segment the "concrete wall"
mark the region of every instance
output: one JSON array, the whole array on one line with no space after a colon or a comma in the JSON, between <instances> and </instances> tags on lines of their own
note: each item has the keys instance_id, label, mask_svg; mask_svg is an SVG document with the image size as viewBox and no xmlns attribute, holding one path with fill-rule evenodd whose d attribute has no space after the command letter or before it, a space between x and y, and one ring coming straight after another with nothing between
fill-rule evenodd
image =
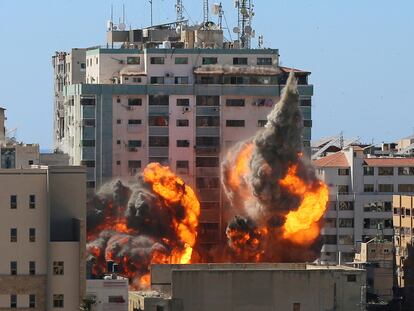
<instances>
[{"instance_id":1,"label":"concrete wall","mask_svg":"<svg viewBox=\"0 0 414 311\"><path fill-rule=\"evenodd\" d=\"M217 311L224 310L264 311L277 310L283 311L288 310L312 311L327 310L350 311L359 309L361 302L361 288L365 282L365 276L363 272L346 273L337 271L318 270L298 271L300 270L266 271L251 270L241 271L220 271L172 270L172 299L182 299L185 310L199 311L204 310L213 310ZM356 282L347 282L347 274L356 274ZM294 310L295 305L300 308Z\"/></svg>"},{"instance_id":2,"label":"concrete wall","mask_svg":"<svg viewBox=\"0 0 414 311\"><path fill-rule=\"evenodd\" d=\"M127 279L116 279L114 280L87 280L86 284L87 296L90 297L94 297L96 303L92 306L92 311L104 311L108 310L119 311L128 311L128 289L129 287ZM108 297L118 297L123 299L118 302L110 302Z\"/></svg>"}]
</instances>

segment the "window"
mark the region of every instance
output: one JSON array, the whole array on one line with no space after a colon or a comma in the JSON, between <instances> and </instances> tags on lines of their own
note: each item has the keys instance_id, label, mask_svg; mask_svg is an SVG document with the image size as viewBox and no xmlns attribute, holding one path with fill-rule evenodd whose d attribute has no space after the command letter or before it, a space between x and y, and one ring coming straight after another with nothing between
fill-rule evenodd
<instances>
[{"instance_id":1,"label":"window","mask_svg":"<svg viewBox=\"0 0 414 311\"><path fill-rule=\"evenodd\" d=\"M81 63L80 66L81 69L86 69L86 64L85 63Z\"/></svg>"},{"instance_id":2,"label":"window","mask_svg":"<svg viewBox=\"0 0 414 311\"><path fill-rule=\"evenodd\" d=\"M272 58L257 58L257 65L272 65L273 63Z\"/></svg>"},{"instance_id":3,"label":"window","mask_svg":"<svg viewBox=\"0 0 414 311\"><path fill-rule=\"evenodd\" d=\"M169 104L169 96L167 95L150 95L149 98L149 105L164 106L168 106Z\"/></svg>"},{"instance_id":4,"label":"window","mask_svg":"<svg viewBox=\"0 0 414 311\"><path fill-rule=\"evenodd\" d=\"M85 161L81 161L81 165L86 167L93 168L95 167L95 161L89 160L83 160Z\"/></svg>"},{"instance_id":5,"label":"window","mask_svg":"<svg viewBox=\"0 0 414 311\"><path fill-rule=\"evenodd\" d=\"M347 185L339 185L337 186L338 192L338 194L348 194L349 192L349 186Z\"/></svg>"},{"instance_id":6,"label":"window","mask_svg":"<svg viewBox=\"0 0 414 311\"><path fill-rule=\"evenodd\" d=\"M388 201L384 201L386 202L383 202L384 210L386 212L391 212L392 210L392 202Z\"/></svg>"},{"instance_id":7,"label":"window","mask_svg":"<svg viewBox=\"0 0 414 311\"><path fill-rule=\"evenodd\" d=\"M188 84L189 82L189 77L185 76L181 76L183 77L175 77L174 82L175 80L175 84Z\"/></svg>"},{"instance_id":8,"label":"window","mask_svg":"<svg viewBox=\"0 0 414 311\"><path fill-rule=\"evenodd\" d=\"M83 126L86 127L95 127L95 119L83 119Z\"/></svg>"},{"instance_id":9,"label":"window","mask_svg":"<svg viewBox=\"0 0 414 311\"><path fill-rule=\"evenodd\" d=\"M164 77L151 77L150 79L150 83L153 84L164 84Z\"/></svg>"},{"instance_id":10,"label":"window","mask_svg":"<svg viewBox=\"0 0 414 311\"><path fill-rule=\"evenodd\" d=\"M364 192L374 192L374 185L372 184L364 184Z\"/></svg>"},{"instance_id":11,"label":"window","mask_svg":"<svg viewBox=\"0 0 414 311\"><path fill-rule=\"evenodd\" d=\"M29 274L31 275L35 275L36 273L36 265L35 261L30 261L29 264Z\"/></svg>"},{"instance_id":12,"label":"window","mask_svg":"<svg viewBox=\"0 0 414 311\"><path fill-rule=\"evenodd\" d=\"M150 59L150 63L153 64L160 64L160 65L165 63L165 61L164 57L151 57Z\"/></svg>"},{"instance_id":13,"label":"window","mask_svg":"<svg viewBox=\"0 0 414 311\"><path fill-rule=\"evenodd\" d=\"M356 282L357 280L357 278L355 274L349 274L351 275L347 275L347 282Z\"/></svg>"},{"instance_id":14,"label":"window","mask_svg":"<svg viewBox=\"0 0 414 311\"><path fill-rule=\"evenodd\" d=\"M16 209L17 207L17 195L11 195L10 198L10 208L12 209Z\"/></svg>"},{"instance_id":15,"label":"window","mask_svg":"<svg viewBox=\"0 0 414 311\"><path fill-rule=\"evenodd\" d=\"M36 240L36 229L34 228L29 228L29 242L35 242Z\"/></svg>"},{"instance_id":16,"label":"window","mask_svg":"<svg viewBox=\"0 0 414 311\"><path fill-rule=\"evenodd\" d=\"M168 147L169 145L169 137L167 136L150 136L149 139L149 147Z\"/></svg>"},{"instance_id":17,"label":"window","mask_svg":"<svg viewBox=\"0 0 414 311\"><path fill-rule=\"evenodd\" d=\"M335 235L322 235L322 240L324 245L325 244L333 245L337 244L337 236Z\"/></svg>"},{"instance_id":18,"label":"window","mask_svg":"<svg viewBox=\"0 0 414 311\"><path fill-rule=\"evenodd\" d=\"M116 165L119 165L117 166L121 165L121 161L116 161Z\"/></svg>"},{"instance_id":19,"label":"window","mask_svg":"<svg viewBox=\"0 0 414 311\"><path fill-rule=\"evenodd\" d=\"M197 157L196 160L196 167L219 167L219 158L215 157Z\"/></svg>"},{"instance_id":20,"label":"window","mask_svg":"<svg viewBox=\"0 0 414 311\"><path fill-rule=\"evenodd\" d=\"M299 303L294 303L293 306L293 311L301 311L301 304Z\"/></svg>"},{"instance_id":21,"label":"window","mask_svg":"<svg viewBox=\"0 0 414 311\"><path fill-rule=\"evenodd\" d=\"M248 63L248 58L243 58L237 57L239 58L233 58L233 65L247 65Z\"/></svg>"},{"instance_id":22,"label":"window","mask_svg":"<svg viewBox=\"0 0 414 311\"><path fill-rule=\"evenodd\" d=\"M341 176L345 176L349 175L349 169L338 169L338 175Z\"/></svg>"},{"instance_id":23,"label":"window","mask_svg":"<svg viewBox=\"0 0 414 311\"><path fill-rule=\"evenodd\" d=\"M235 77L230 77L230 84L244 84L244 81L243 77L239 76L233 76Z\"/></svg>"},{"instance_id":24,"label":"window","mask_svg":"<svg viewBox=\"0 0 414 311\"><path fill-rule=\"evenodd\" d=\"M226 106L233 107L244 107L245 105L245 100L243 99L227 99L226 102Z\"/></svg>"},{"instance_id":25,"label":"window","mask_svg":"<svg viewBox=\"0 0 414 311\"><path fill-rule=\"evenodd\" d=\"M265 127L268 121L266 120L258 120L258 127Z\"/></svg>"},{"instance_id":26,"label":"window","mask_svg":"<svg viewBox=\"0 0 414 311\"><path fill-rule=\"evenodd\" d=\"M189 125L189 120L183 119L180 119L176 120L176 123L177 127L188 127Z\"/></svg>"},{"instance_id":27,"label":"window","mask_svg":"<svg viewBox=\"0 0 414 311\"><path fill-rule=\"evenodd\" d=\"M164 127L168 127L169 121L169 117L167 116L149 116L148 120L148 124L149 126Z\"/></svg>"},{"instance_id":28,"label":"window","mask_svg":"<svg viewBox=\"0 0 414 311\"><path fill-rule=\"evenodd\" d=\"M17 295L13 294L11 295L10 296L10 308L17 308Z\"/></svg>"},{"instance_id":29,"label":"window","mask_svg":"<svg viewBox=\"0 0 414 311\"><path fill-rule=\"evenodd\" d=\"M53 307L56 308L63 308L64 306L64 295L62 294L54 294L53 297Z\"/></svg>"},{"instance_id":30,"label":"window","mask_svg":"<svg viewBox=\"0 0 414 311\"><path fill-rule=\"evenodd\" d=\"M219 106L220 104L220 97L218 96L197 96L196 101L196 105L199 106Z\"/></svg>"},{"instance_id":31,"label":"window","mask_svg":"<svg viewBox=\"0 0 414 311\"><path fill-rule=\"evenodd\" d=\"M398 174L401 175L410 175L410 176L414 175L414 167L399 167L398 170Z\"/></svg>"},{"instance_id":32,"label":"window","mask_svg":"<svg viewBox=\"0 0 414 311\"><path fill-rule=\"evenodd\" d=\"M30 294L29 297L29 308L35 308L36 306L36 296L34 294Z\"/></svg>"},{"instance_id":33,"label":"window","mask_svg":"<svg viewBox=\"0 0 414 311\"><path fill-rule=\"evenodd\" d=\"M200 177L196 178L196 185L198 189L215 189L220 188L220 181L219 177Z\"/></svg>"},{"instance_id":34,"label":"window","mask_svg":"<svg viewBox=\"0 0 414 311\"><path fill-rule=\"evenodd\" d=\"M378 175L381 176L392 176L394 171L394 168L392 167L378 167Z\"/></svg>"},{"instance_id":35,"label":"window","mask_svg":"<svg viewBox=\"0 0 414 311\"><path fill-rule=\"evenodd\" d=\"M133 79L133 83L141 83L142 81L142 79L138 77L133 77L132 81Z\"/></svg>"},{"instance_id":36,"label":"window","mask_svg":"<svg viewBox=\"0 0 414 311\"><path fill-rule=\"evenodd\" d=\"M189 99L177 99L176 105L179 106L183 106L187 107L191 104L190 103Z\"/></svg>"},{"instance_id":37,"label":"window","mask_svg":"<svg viewBox=\"0 0 414 311\"><path fill-rule=\"evenodd\" d=\"M175 64L188 64L188 58L186 57L176 57L175 60Z\"/></svg>"},{"instance_id":38,"label":"window","mask_svg":"<svg viewBox=\"0 0 414 311\"><path fill-rule=\"evenodd\" d=\"M17 261L11 261L10 264L10 274L13 275L17 275Z\"/></svg>"},{"instance_id":39,"label":"window","mask_svg":"<svg viewBox=\"0 0 414 311\"><path fill-rule=\"evenodd\" d=\"M189 147L190 145L190 141L188 140L177 140L177 147L182 148Z\"/></svg>"},{"instance_id":40,"label":"window","mask_svg":"<svg viewBox=\"0 0 414 311\"><path fill-rule=\"evenodd\" d=\"M373 176L374 174L374 167L372 167L364 166L363 168L363 172L364 176Z\"/></svg>"},{"instance_id":41,"label":"window","mask_svg":"<svg viewBox=\"0 0 414 311\"><path fill-rule=\"evenodd\" d=\"M196 119L196 126L199 127L219 127L220 125L220 119L219 117L211 116L197 116Z\"/></svg>"},{"instance_id":42,"label":"window","mask_svg":"<svg viewBox=\"0 0 414 311\"><path fill-rule=\"evenodd\" d=\"M142 124L142 120L138 119L131 119L129 120L128 121L128 125L138 125Z\"/></svg>"},{"instance_id":43,"label":"window","mask_svg":"<svg viewBox=\"0 0 414 311\"><path fill-rule=\"evenodd\" d=\"M81 105L90 106L95 105L95 98L81 98L80 103Z\"/></svg>"},{"instance_id":44,"label":"window","mask_svg":"<svg viewBox=\"0 0 414 311\"><path fill-rule=\"evenodd\" d=\"M244 127L245 125L245 120L226 120L226 127Z\"/></svg>"},{"instance_id":45,"label":"window","mask_svg":"<svg viewBox=\"0 0 414 311\"><path fill-rule=\"evenodd\" d=\"M306 127L312 127L312 120L303 120L303 126Z\"/></svg>"},{"instance_id":46,"label":"window","mask_svg":"<svg viewBox=\"0 0 414 311\"><path fill-rule=\"evenodd\" d=\"M29 165L33 165L34 163L34 161L33 160L29 160L28 163Z\"/></svg>"},{"instance_id":47,"label":"window","mask_svg":"<svg viewBox=\"0 0 414 311\"><path fill-rule=\"evenodd\" d=\"M208 65L217 64L218 62L218 58L216 57L204 57L202 60L202 64L204 65Z\"/></svg>"},{"instance_id":48,"label":"window","mask_svg":"<svg viewBox=\"0 0 414 311\"><path fill-rule=\"evenodd\" d=\"M98 64L99 63L99 59L97 57L95 60L96 64Z\"/></svg>"},{"instance_id":49,"label":"window","mask_svg":"<svg viewBox=\"0 0 414 311\"><path fill-rule=\"evenodd\" d=\"M123 296L109 296L108 299L108 303L125 303L125 298L124 300Z\"/></svg>"},{"instance_id":50,"label":"window","mask_svg":"<svg viewBox=\"0 0 414 311\"><path fill-rule=\"evenodd\" d=\"M338 209L341 210L354 210L354 202L352 201L338 201Z\"/></svg>"},{"instance_id":51,"label":"window","mask_svg":"<svg viewBox=\"0 0 414 311\"><path fill-rule=\"evenodd\" d=\"M95 140L82 140L81 143L82 146L85 147L95 147Z\"/></svg>"},{"instance_id":52,"label":"window","mask_svg":"<svg viewBox=\"0 0 414 311\"><path fill-rule=\"evenodd\" d=\"M117 140L116 142L118 146L119 145L121 144L121 140Z\"/></svg>"},{"instance_id":53,"label":"window","mask_svg":"<svg viewBox=\"0 0 414 311\"><path fill-rule=\"evenodd\" d=\"M64 262L62 261L54 261L53 264L53 274L56 275L64 275Z\"/></svg>"},{"instance_id":54,"label":"window","mask_svg":"<svg viewBox=\"0 0 414 311\"><path fill-rule=\"evenodd\" d=\"M310 107L311 105L311 99L300 99L300 106L305 107Z\"/></svg>"},{"instance_id":55,"label":"window","mask_svg":"<svg viewBox=\"0 0 414 311\"><path fill-rule=\"evenodd\" d=\"M142 106L142 99L140 98L128 98L128 106Z\"/></svg>"},{"instance_id":56,"label":"window","mask_svg":"<svg viewBox=\"0 0 414 311\"><path fill-rule=\"evenodd\" d=\"M354 244L354 240L353 235L339 235L338 238L338 244L341 245L352 245Z\"/></svg>"},{"instance_id":57,"label":"window","mask_svg":"<svg viewBox=\"0 0 414 311\"><path fill-rule=\"evenodd\" d=\"M17 242L17 228L11 228L10 231L10 242Z\"/></svg>"},{"instance_id":58,"label":"window","mask_svg":"<svg viewBox=\"0 0 414 311\"><path fill-rule=\"evenodd\" d=\"M204 137L196 137L196 146L199 147L219 147L220 145L220 137L211 137L208 136Z\"/></svg>"},{"instance_id":59,"label":"window","mask_svg":"<svg viewBox=\"0 0 414 311\"><path fill-rule=\"evenodd\" d=\"M188 171L189 167L189 161L184 161L180 160L176 162L176 168L179 169L187 169Z\"/></svg>"},{"instance_id":60,"label":"window","mask_svg":"<svg viewBox=\"0 0 414 311\"><path fill-rule=\"evenodd\" d=\"M117 119L117 124L122 124L122 120L121 119Z\"/></svg>"},{"instance_id":61,"label":"window","mask_svg":"<svg viewBox=\"0 0 414 311\"><path fill-rule=\"evenodd\" d=\"M139 160L131 160L129 161L128 162L128 167L129 175L132 176L136 175L139 170L140 170L141 166L141 161Z\"/></svg>"},{"instance_id":62,"label":"window","mask_svg":"<svg viewBox=\"0 0 414 311\"><path fill-rule=\"evenodd\" d=\"M414 184L399 184L398 187L398 192L414 192Z\"/></svg>"},{"instance_id":63,"label":"window","mask_svg":"<svg viewBox=\"0 0 414 311\"><path fill-rule=\"evenodd\" d=\"M33 194L29 196L29 207L30 209L34 209L36 205L35 195Z\"/></svg>"},{"instance_id":64,"label":"window","mask_svg":"<svg viewBox=\"0 0 414 311\"><path fill-rule=\"evenodd\" d=\"M393 192L394 190L394 185L392 184L379 184L378 187L378 192Z\"/></svg>"},{"instance_id":65,"label":"window","mask_svg":"<svg viewBox=\"0 0 414 311\"><path fill-rule=\"evenodd\" d=\"M352 218L342 218L344 219L339 219L339 227L342 228L353 228L354 226L354 219Z\"/></svg>"},{"instance_id":66,"label":"window","mask_svg":"<svg viewBox=\"0 0 414 311\"><path fill-rule=\"evenodd\" d=\"M86 187L90 189L91 188L95 188L95 181L87 181L86 183Z\"/></svg>"},{"instance_id":67,"label":"window","mask_svg":"<svg viewBox=\"0 0 414 311\"><path fill-rule=\"evenodd\" d=\"M325 219L324 223L324 227L327 228L336 228L336 219L332 218L327 218L329 219Z\"/></svg>"},{"instance_id":68,"label":"window","mask_svg":"<svg viewBox=\"0 0 414 311\"><path fill-rule=\"evenodd\" d=\"M136 64L140 64L140 57L127 57L127 64L130 65Z\"/></svg>"},{"instance_id":69,"label":"window","mask_svg":"<svg viewBox=\"0 0 414 311\"><path fill-rule=\"evenodd\" d=\"M128 147L129 149L133 149L138 148L142 146L142 144L141 140L129 140L128 143Z\"/></svg>"}]
</instances>

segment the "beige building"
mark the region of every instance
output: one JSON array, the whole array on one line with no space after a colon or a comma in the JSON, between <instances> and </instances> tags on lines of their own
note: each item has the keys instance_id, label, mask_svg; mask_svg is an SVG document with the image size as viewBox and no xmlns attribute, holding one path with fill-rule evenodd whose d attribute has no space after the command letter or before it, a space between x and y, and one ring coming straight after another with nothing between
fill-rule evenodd
<instances>
[{"instance_id":1,"label":"beige building","mask_svg":"<svg viewBox=\"0 0 414 311\"><path fill-rule=\"evenodd\" d=\"M118 277L115 275L109 275L103 279L88 279L86 282L86 297L92 301L93 301L91 311L104 311L108 310L115 311L128 311L128 305L129 283L127 278Z\"/></svg>"},{"instance_id":2,"label":"beige building","mask_svg":"<svg viewBox=\"0 0 414 311\"><path fill-rule=\"evenodd\" d=\"M394 268L393 265L394 258L393 247L393 242L385 241L380 236L365 243L361 243L359 252L355 254L355 259L353 266L367 270L367 292L370 296L369 297L374 301L390 302L393 298L393 275Z\"/></svg>"},{"instance_id":3,"label":"beige building","mask_svg":"<svg viewBox=\"0 0 414 311\"><path fill-rule=\"evenodd\" d=\"M334 263L339 261L339 252L342 257L342 262L353 262L354 254L360 243L368 241L380 234L384 235L384 239L391 242L393 238L392 206L393 194L405 194L414 193L414 158L392 157L377 157L366 154L364 149L359 146L349 146L348 148L313 161L318 177L328 185L330 194L329 199L329 208L325 215L324 226L322 230L323 243L321 257L322 262Z\"/></svg>"},{"instance_id":4,"label":"beige building","mask_svg":"<svg viewBox=\"0 0 414 311\"><path fill-rule=\"evenodd\" d=\"M406 195L395 195L393 198L393 221L395 233L394 243L395 247L396 279L398 291L396 294L403 297L403 310L414 310L414 237L414 197Z\"/></svg>"},{"instance_id":5,"label":"beige building","mask_svg":"<svg viewBox=\"0 0 414 311\"><path fill-rule=\"evenodd\" d=\"M30 169L0 169L0 205L2 209L2 215L0 219L0 248L2 252L0 259L0 309L17 308L21 310L28 308L36 310L79 310L80 302L85 292L85 226L86 208L85 169L80 167L57 167L34 166Z\"/></svg>"},{"instance_id":6,"label":"beige building","mask_svg":"<svg viewBox=\"0 0 414 311\"><path fill-rule=\"evenodd\" d=\"M236 310L256 311L275 310L311 311L328 310L346 311L363 310L365 306L365 270L341 266L323 266L304 264L196 264L192 265L151 265L151 288L153 292L145 293L130 293L130 301L132 305L138 301L140 303L138 307L129 311L143 310L155 311L159 310L172 311L190 310L194 311L211 310L219 311Z\"/></svg>"}]
</instances>

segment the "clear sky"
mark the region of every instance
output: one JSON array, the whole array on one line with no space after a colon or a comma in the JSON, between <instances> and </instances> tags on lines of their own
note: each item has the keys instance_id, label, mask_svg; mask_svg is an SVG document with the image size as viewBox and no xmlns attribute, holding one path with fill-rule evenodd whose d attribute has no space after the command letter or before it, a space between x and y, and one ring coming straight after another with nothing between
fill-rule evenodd
<instances>
[{"instance_id":1,"label":"clear sky","mask_svg":"<svg viewBox=\"0 0 414 311\"><path fill-rule=\"evenodd\" d=\"M313 117L313 138L335 135L343 131L345 136L360 137L365 142L378 142L394 140L413 133L414 127L412 90L414 89L414 0L350 0L346 1L332 0L255 0L256 17L253 24L257 34L264 34L266 47L279 48L282 66L292 66L312 72L310 82L314 84ZM7 108L8 129L17 127L17 139L27 142L38 142L44 150L52 147L52 128L53 92L51 58L55 51L68 50L73 47L87 47L105 43L106 23L110 15L110 8L113 3L116 18L121 17L123 2L126 8L126 23L134 28L148 25L150 20L148 0L36 0L0 0L0 106ZM175 19L174 0L154 0L154 23L170 22ZM192 21L202 21L202 0L183 0ZM231 0L227 0L223 3L230 29L235 26L236 13ZM252 45L257 47L257 39Z\"/></svg>"}]
</instances>

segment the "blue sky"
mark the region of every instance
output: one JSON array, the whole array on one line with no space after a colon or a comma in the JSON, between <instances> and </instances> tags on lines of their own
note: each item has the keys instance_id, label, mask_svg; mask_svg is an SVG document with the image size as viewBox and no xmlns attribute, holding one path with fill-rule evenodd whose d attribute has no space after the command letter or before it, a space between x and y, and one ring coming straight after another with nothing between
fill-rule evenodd
<instances>
[{"instance_id":1,"label":"blue sky","mask_svg":"<svg viewBox=\"0 0 414 311\"><path fill-rule=\"evenodd\" d=\"M413 110L413 99L410 93L414 86L414 62L412 57L414 48L414 1L352 0L347 1L331 0L281 0L273 1L255 0L256 16L254 24L257 34L264 34L266 47L279 48L282 66L292 66L312 71L311 80L315 87L315 94L313 102L313 138L338 134L342 130L346 136L359 137L365 142L379 142L393 140L413 133L414 127ZM0 0L0 39L0 106L7 108L8 128L18 128L17 135L20 141L41 143L41 148L46 149L52 147L52 76L51 57L55 51L68 50L73 47L86 47L105 43L105 26L110 14L110 6L114 5L115 17L122 16L122 3L126 8L126 22L133 27L148 26L150 19L148 0L72 0L60 1ZM175 20L174 0L154 0L154 23L160 23ZM184 0L184 4L193 21L200 21L202 17L202 1ZM236 13L231 0L227 0L223 2L230 28L235 27Z\"/></svg>"}]
</instances>

